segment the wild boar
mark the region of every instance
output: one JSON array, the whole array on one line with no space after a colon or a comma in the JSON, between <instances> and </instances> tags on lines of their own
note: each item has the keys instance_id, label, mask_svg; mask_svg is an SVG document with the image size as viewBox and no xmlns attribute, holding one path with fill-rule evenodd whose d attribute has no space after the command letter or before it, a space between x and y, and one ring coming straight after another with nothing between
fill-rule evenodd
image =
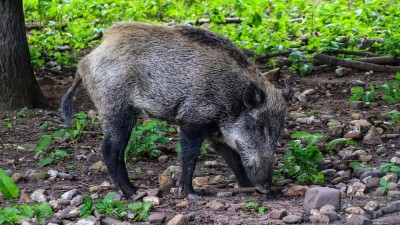
<instances>
[{"instance_id":1,"label":"wild boar","mask_svg":"<svg viewBox=\"0 0 400 225\"><path fill-rule=\"evenodd\" d=\"M180 182L181 191L191 199L199 198L194 193L192 179L201 146L206 137L235 173L238 183L242 186L255 186L259 192L267 193L271 184L276 144L284 123L288 102L294 92L289 88L279 90L266 80L248 58L226 38L206 30L188 26L164 26L139 23L119 23L109 28L101 44L79 62L75 80L63 98L61 103L62 115L66 124L70 125L72 121L72 97L81 79L89 95L103 119L104 127L104 140L102 151L109 174L116 186L128 197L133 196L137 188L129 181L124 159L124 151L137 117L138 111L142 110L152 117L180 125L181 162L182 172Z\"/></svg>"}]
</instances>

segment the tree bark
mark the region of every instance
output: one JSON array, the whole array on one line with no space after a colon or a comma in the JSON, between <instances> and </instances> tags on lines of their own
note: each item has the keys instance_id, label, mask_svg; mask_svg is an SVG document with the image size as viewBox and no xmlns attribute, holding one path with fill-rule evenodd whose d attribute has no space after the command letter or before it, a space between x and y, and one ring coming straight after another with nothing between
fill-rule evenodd
<instances>
[{"instance_id":1,"label":"tree bark","mask_svg":"<svg viewBox=\"0 0 400 225\"><path fill-rule=\"evenodd\" d=\"M30 55L26 37L23 10L22 0L0 0L0 111L18 109L24 107L32 108L37 107L43 107L47 106L47 101L40 88L34 76L32 65L30 59Z\"/></svg>"}]
</instances>

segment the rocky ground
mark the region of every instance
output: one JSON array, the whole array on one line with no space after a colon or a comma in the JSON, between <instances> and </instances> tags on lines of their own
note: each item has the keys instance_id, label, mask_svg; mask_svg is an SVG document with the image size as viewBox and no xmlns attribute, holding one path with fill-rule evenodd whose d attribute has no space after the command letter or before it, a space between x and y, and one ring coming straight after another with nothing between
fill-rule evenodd
<instances>
[{"instance_id":1,"label":"rocky ground","mask_svg":"<svg viewBox=\"0 0 400 225\"><path fill-rule=\"evenodd\" d=\"M381 118L381 114L395 109L400 110L399 105L389 105L379 99L367 105L361 102L349 103L350 89L355 86L368 86L371 82L379 85L392 78L394 74L353 72L338 77L333 71L302 77L286 71L281 76L290 80L297 91L290 107L285 130L280 140L277 155L277 167L288 150L287 144L291 134L297 131L319 132L324 134L324 143L339 137L350 137L357 141L357 146L336 145L331 156L324 151L324 159L318 167L325 174L325 183L321 186L296 184L289 177L275 184L273 193L267 196L258 194L251 190L236 188L233 174L226 164L212 149L198 162L193 183L202 196L199 201L190 201L176 193L176 179L179 175L180 171L178 158L174 150L174 143L178 140L176 135L170 135L172 143L162 147L162 155L157 159L145 159L128 166L128 170L134 183L141 188L138 201L151 200L154 206L150 209L150 222L133 223L129 218L135 215L129 214L124 223L105 215L96 214L85 219L78 218L84 196L90 196L94 199L101 199L110 192L116 191L105 169L100 152L101 140L97 137L100 133L100 126L83 134L78 142L61 144L63 150L71 154L64 159L42 168L38 166L39 155L35 155L32 149L43 134L49 134L62 128L57 110L29 110L21 115L16 112L0 112L0 167L9 173L22 191L19 203L49 202L56 214L47 220L54 224L180 224L324 224L400 224L400 189L399 174L380 171L380 166L393 162L400 166L399 126L395 126L386 118ZM73 74L72 68L62 68L58 77L48 76L47 71L38 71L40 84L46 95L53 104L57 103L72 81L69 75ZM75 105L77 110L87 112L93 107L84 90L80 88L76 96ZM372 166L368 168L354 168L349 165L352 161ZM379 181L383 177L387 182L386 190L382 193ZM127 204L135 201L123 199L118 193L114 198ZM8 120L14 123L15 129L7 129L4 123ZM1 207L12 204L0 196ZM49 124L44 130L39 127L45 123ZM34 224L34 221L27 221L23 224Z\"/></svg>"}]
</instances>

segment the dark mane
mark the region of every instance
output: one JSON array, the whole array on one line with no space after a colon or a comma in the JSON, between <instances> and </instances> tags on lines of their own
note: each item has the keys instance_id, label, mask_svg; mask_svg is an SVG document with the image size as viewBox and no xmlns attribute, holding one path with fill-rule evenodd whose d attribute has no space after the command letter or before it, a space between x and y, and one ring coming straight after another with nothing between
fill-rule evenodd
<instances>
[{"instance_id":1,"label":"dark mane","mask_svg":"<svg viewBox=\"0 0 400 225\"><path fill-rule=\"evenodd\" d=\"M231 43L228 39L224 37L203 29L198 28L189 26L178 26L177 29L182 35L192 40L193 41L201 43L208 46L218 48L223 50L226 52L243 67L249 67L250 63L248 59L240 49Z\"/></svg>"}]
</instances>

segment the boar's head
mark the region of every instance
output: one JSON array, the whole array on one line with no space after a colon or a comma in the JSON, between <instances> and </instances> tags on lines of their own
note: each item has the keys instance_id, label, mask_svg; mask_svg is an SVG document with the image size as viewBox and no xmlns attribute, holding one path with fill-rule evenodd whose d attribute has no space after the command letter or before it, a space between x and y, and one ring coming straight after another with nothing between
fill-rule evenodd
<instances>
[{"instance_id":1,"label":"boar's head","mask_svg":"<svg viewBox=\"0 0 400 225\"><path fill-rule=\"evenodd\" d=\"M293 94L293 90L289 86L282 90L276 89L270 84L266 84L265 88L260 88L253 84L250 84L243 94L243 109L239 116L232 121L224 124L220 126L224 141L240 155L242 164L249 181L255 186L257 191L263 193L268 193L272 182L273 170L273 166L275 162L275 156L276 144L284 125L284 119L287 112L287 103Z\"/></svg>"}]
</instances>

